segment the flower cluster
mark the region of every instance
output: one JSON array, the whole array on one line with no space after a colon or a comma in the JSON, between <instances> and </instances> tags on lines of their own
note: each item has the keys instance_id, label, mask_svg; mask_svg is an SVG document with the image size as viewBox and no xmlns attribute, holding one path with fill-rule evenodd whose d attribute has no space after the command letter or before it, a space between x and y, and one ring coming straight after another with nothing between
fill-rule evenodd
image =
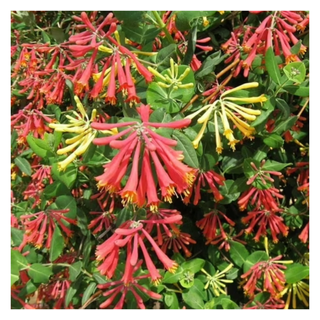
<instances>
[{"instance_id":1,"label":"flower cluster","mask_svg":"<svg viewBox=\"0 0 320 320\"><path fill-rule=\"evenodd\" d=\"M145 205L156 211L160 201L158 196L157 187L161 189L161 197L164 201L172 203L172 195L187 193L188 188L193 184L195 170L182 163L183 156L181 151L177 151L172 148L178 143L175 140L166 138L156 133L150 128L181 128L187 126L191 120L179 120L169 123L155 123L149 122L149 117L151 110L148 105L141 105L138 109L142 122L134 121L130 122L108 123L100 123L92 122L91 127L96 130L108 130L129 127L113 136L93 139L93 143L99 145L110 145L111 147L119 150L116 156L104 166L104 173L96 177L99 189L103 188L110 193L116 193L120 195L125 205L132 203L141 207ZM128 169L128 168L132 156L132 164L128 179L124 187L121 186L121 182ZM157 182L153 179L152 169L157 173ZM126 136L124 140L119 139Z\"/></svg>"},{"instance_id":2,"label":"flower cluster","mask_svg":"<svg viewBox=\"0 0 320 320\"><path fill-rule=\"evenodd\" d=\"M304 17L303 14L297 13L290 11L277 11L266 16L257 28L255 28L243 24L233 31L230 39L220 46L227 53L231 56L224 62L228 63L234 60L240 59L241 60L235 71L234 76L237 76L244 68L244 76L247 77L252 66L254 59L260 54L264 56L268 48L272 48L277 56L284 54L286 64L295 61L300 61L298 55L291 52L292 47L298 44L299 40L294 34L298 30L304 30L309 21L309 17L308 15ZM307 48L304 44L300 44L299 54L302 55L306 52Z\"/></svg>"},{"instance_id":3,"label":"flower cluster","mask_svg":"<svg viewBox=\"0 0 320 320\"><path fill-rule=\"evenodd\" d=\"M216 150L218 154L222 153L223 147L220 134L220 128L218 122L218 118L221 121L223 129L223 134L229 142L228 145L235 151L235 145L241 141L234 138L233 131L228 119L230 119L232 123L242 134L246 138L252 139L255 132L255 129L249 125L246 121L254 121L257 115L261 115L261 111L246 107L241 106L235 103L245 103L249 104L265 102L267 99L263 94L258 97L237 97L230 95L233 93L238 91L256 87L260 84L256 82L251 82L226 91L221 94L220 98L211 104L208 104L186 117L188 119L192 119L202 112L204 112L202 116L196 121L202 125L202 126L197 136L193 142L194 147L198 148L199 143L203 136L209 120L214 121L216 142Z\"/></svg>"}]
</instances>

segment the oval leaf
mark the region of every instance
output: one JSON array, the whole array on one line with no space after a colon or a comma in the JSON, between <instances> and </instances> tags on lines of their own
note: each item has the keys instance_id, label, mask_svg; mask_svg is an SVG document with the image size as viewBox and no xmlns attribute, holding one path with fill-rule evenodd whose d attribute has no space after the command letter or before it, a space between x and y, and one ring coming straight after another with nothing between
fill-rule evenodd
<instances>
[{"instance_id":1,"label":"oval leaf","mask_svg":"<svg viewBox=\"0 0 320 320\"><path fill-rule=\"evenodd\" d=\"M51 262L57 259L61 254L63 250L64 246L64 240L59 227L55 223L55 228L52 239L50 250L50 260Z\"/></svg>"},{"instance_id":2,"label":"oval leaf","mask_svg":"<svg viewBox=\"0 0 320 320\"><path fill-rule=\"evenodd\" d=\"M231 258L237 266L242 267L243 264L246 260L249 255L249 253L248 251L243 244L234 241L230 241L230 254Z\"/></svg>"},{"instance_id":3,"label":"oval leaf","mask_svg":"<svg viewBox=\"0 0 320 320\"><path fill-rule=\"evenodd\" d=\"M296 283L301 280L307 278L309 275L309 267L307 266L302 265L298 263L293 263L295 264L288 265L286 270L284 270L284 272L287 283L291 284Z\"/></svg>"},{"instance_id":4,"label":"oval leaf","mask_svg":"<svg viewBox=\"0 0 320 320\"><path fill-rule=\"evenodd\" d=\"M18 167L21 171L23 173L29 176L30 176L32 172L31 167L28 161L25 159L21 157L16 157L14 160L14 162Z\"/></svg>"},{"instance_id":5,"label":"oval leaf","mask_svg":"<svg viewBox=\"0 0 320 320\"><path fill-rule=\"evenodd\" d=\"M51 267L46 267L39 263L34 263L36 264L32 264L28 270L28 274L35 284L36 283L46 283L48 282L50 277L53 273L51 269Z\"/></svg>"}]
</instances>

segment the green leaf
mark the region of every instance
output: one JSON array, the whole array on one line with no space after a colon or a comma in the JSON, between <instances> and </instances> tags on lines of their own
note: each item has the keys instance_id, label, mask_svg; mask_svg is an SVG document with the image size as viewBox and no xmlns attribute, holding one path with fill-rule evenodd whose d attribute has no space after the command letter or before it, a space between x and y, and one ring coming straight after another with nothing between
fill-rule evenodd
<instances>
[{"instance_id":1,"label":"green leaf","mask_svg":"<svg viewBox=\"0 0 320 320\"><path fill-rule=\"evenodd\" d=\"M24 231L16 228L11 227L11 243L13 247L18 247L21 243L23 239Z\"/></svg>"},{"instance_id":2,"label":"green leaf","mask_svg":"<svg viewBox=\"0 0 320 320\"><path fill-rule=\"evenodd\" d=\"M280 111L281 109L282 114L283 114L281 119L285 120L286 119L290 116L290 108L286 101L280 98L276 98L276 106L277 106Z\"/></svg>"},{"instance_id":3,"label":"green leaf","mask_svg":"<svg viewBox=\"0 0 320 320\"><path fill-rule=\"evenodd\" d=\"M252 266L261 261L268 261L269 259L269 258L265 251L255 251L249 256L247 258L243 265L243 272L246 273Z\"/></svg>"},{"instance_id":4,"label":"green leaf","mask_svg":"<svg viewBox=\"0 0 320 320\"><path fill-rule=\"evenodd\" d=\"M212 15L215 14L215 11L175 11L176 17L176 25L179 31L184 31L189 30L193 22L194 21L199 18L202 17L206 16L207 17Z\"/></svg>"},{"instance_id":5,"label":"green leaf","mask_svg":"<svg viewBox=\"0 0 320 320\"><path fill-rule=\"evenodd\" d=\"M309 275L309 267L307 266L302 265L298 263L293 263L295 264L287 265L287 270L284 270L285 278L286 278L286 282L290 284L297 283L297 282L307 278Z\"/></svg>"},{"instance_id":6,"label":"green leaf","mask_svg":"<svg viewBox=\"0 0 320 320\"><path fill-rule=\"evenodd\" d=\"M232 194L246 191L249 187L247 184L247 182L248 178L244 176L244 177L237 178L233 183L228 191Z\"/></svg>"},{"instance_id":7,"label":"green leaf","mask_svg":"<svg viewBox=\"0 0 320 320\"><path fill-rule=\"evenodd\" d=\"M197 258L185 262L181 264L181 266L184 270L188 270L193 273L196 273L202 269L205 263L205 260L198 258Z\"/></svg>"},{"instance_id":8,"label":"green leaf","mask_svg":"<svg viewBox=\"0 0 320 320\"><path fill-rule=\"evenodd\" d=\"M222 160L221 164L221 168L223 171L223 173L243 173L242 164L244 159L241 153L242 152L226 152Z\"/></svg>"},{"instance_id":9,"label":"green leaf","mask_svg":"<svg viewBox=\"0 0 320 320\"><path fill-rule=\"evenodd\" d=\"M133 41L138 43L141 44L147 43L149 41L154 40L161 30L151 25L144 25L132 26L127 24L123 24L121 28L125 33L126 37Z\"/></svg>"},{"instance_id":10,"label":"green leaf","mask_svg":"<svg viewBox=\"0 0 320 320\"><path fill-rule=\"evenodd\" d=\"M88 300L94 292L97 286L96 284L97 283L91 282L88 286L84 292L82 298L81 303L82 307Z\"/></svg>"},{"instance_id":11,"label":"green leaf","mask_svg":"<svg viewBox=\"0 0 320 320\"><path fill-rule=\"evenodd\" d=\"M285 120L281 121L279 124L277 124L273 131L273 133L276 133L281 134L292 127L296 122L298 118L296 117L298 116L292 116L294 117L290 117Z\"/></svg>"},{"instance_id":12,"label":"green leaf","mask_svg":"<svg viewBox=\"0 0 320 320\"><path fill-rule=\"evenodd\" d=\"M60 171L59 172L57 163L56 163L52 165L52 175L55 180L58 180L65 184L67 188L72 189L73 186L77 177L77 174L78 170L74 165L73 163L69 164L65 171Z\"/></svg>"},{"instance_id":13,"label":"green leaf","mask_svg":"<svg viewBox=\"0 0 320 320\"><path fill-rule=\"evenodd\" d=\"M55 181L51 184L47 185L43 191L43 193L46 197L48 199L62 195L70 194L70 190L61 182L59 181Z\"/></svg>"},{"instance_id":14,"label":"green leaf","mask_svg":"<svg viewBox=\"0 0 320 320\"><path fill-rule=\"evenodd\" d=\"M78 261L74 263L69 267L69 279L73 282L74 282L80 273L81 271L82 265L82 261Z\"/></svg>"},{"instance_id":15,"label":"green leaf","mask_svg":"<svg viewBox=\"0 0 320 320\"><path fill-rule=\"evenodd\" d=\"M141 21L143 21L143 15L146 13L143 11L113 11L113 13L118 20L121 21L122 24L125 24L129 26L138 26Z\"/></svg>"},{"instance_id":16,"label":"green leaf","mask_svg":"<svg viewBox=\"0 0 320 320\"><path fill-rule=\"evenodd\" d=\"M288 86L284 86L283 89L292 94L297 96L304 97L309 97L309 87L300 86L290 85L286 85Z\"/></svg>"},{"instance_id":17,"label":"green leaf","mask_svg":"<svg viewBox=\"0 0 320 320\"><path fill-rule=\"evenodd\" d=\"M19 278L19 271L28 267L28 263L27 260L19 251L11 249L11 287Z\"/></svg>"},{"instance_id":18,"label":"green leaf","mask_svg":"<svg viewBox=\"0 0 320 320\"><path fill-rule=\"evenodd\" d=\"M182 294L183 301L189 306L194 309L204 309L204 304L203 299L200 295L198 291L192 287L190 290Z\"/></svg>"},{"instance_id":19,"label":"green leaf","mask_svg":"<svg viewBox=\"0 0 320 320\"><path fill-rule=\"evenodd\" d=\"M283 70L288 79L295 82L300 83L304 81L305 80L306 72L306 68L304 63L302 62L293 62L291 63L290 63L283 68Z\"/></svg>"},{"instance_id":20,"label":"green leaf","mask_svg":"<svg viewBox=\"0 0 320 320\"><path fill-rule=\"evenodd\" d=\"M225 179L224 184L221 188L220 186L220 192L223 196L224 197L223 199L219 201L219 203L224 204L228 204L232 202L237 199L239 198L240 192L236 192L234 193L230 191L235 189L231 189L231 188L234 183L234 181L232 180L226 180Z\"/></svg>"},{"instance_id":21,"label":"green leaf","mask_svg":"<svg viewBox=\"0 0 320 320\"><path fill-rule=\"evenodd\" d=\"M118 227L123 223L128 220L132 219L133 215L132 211L129 208L125 207L117 214L116 225L116 227Z\"/></svg>"},{"instance_id":22,"label":"green leaf","mask_svg":"<svg viewBox=\"0 0 320 320\"><path fill-rule=\"evenodd\" d=\"M56 27L51 27L50 30L50 34L56 41L59 44L65 41L66 40L66 36L64 32L64 29Z\"/></svg>"},{"instance_id":23,"label":"green leaf","mask_svg":"<svg viewBox=\"0 0 320 320\"><path fill-rule=\"evenodd\" d=\"M27 138L27 140L28 144L35 154L39 156L39 157L46 158L50 156L54 156L55 155L51 152L50 148L43 140L34 138L32 135L28 135Z\"/></svg>"},{"instance_id":24,"label":"green leaf","mask_svg":"<svg viewBox=\"0 0 320 320\"><path fill-rule=\"evenodd\" d=\"M14 159L14 162L18 167L21 171L22 172L29 176L30 176L32 172L30 164L27 160L19 156Z\"/></svg>"},{"instance_id":25,"label":"green leaf","mask_svg":"<svg viewBox=\"0 0 320 320\"><path fill-rule=\"evenodd\" d=\"M88 231L88 221L87 217L85 213L82 209L78 208L77 209L77 224L81 231L83 235L87 235Z\"/></svg>"},{"instance_id":26,"label":"green leaf","mask_svg":"<svg viewBox=\"0 0 320 320\"><path fill-rule=\"evenodd\" d=\"M167 271L164 276L162 282L162 283L166 284L172 284L176 283L184 277L183 272L184 274L184 269L180 266L179 266L174 274Z\"/></svg>"},{"instance_id":27,"label":"green leaf","mask_svg":"<svg viewBox=\"0 0 320 320\"><path fill-rule=\"evenodd\" d=\"M267 160L263 166L262 170L263 169L265 171L280 171L284 168L290 165L292 165L292 163L283 163L272 160Z\"/></svg>"},{"instance_id":28,"label":"green leaf","mask_svg":"<svg viewBox=\"0 0 320 320\"><path fill-rule=\"evenodd\" d=\"M156 57L156 64L159 65L163 65L167 67L171 66L170 65L170 58L174 58L176 55L177 44L170 44L169 45L165 47L159 51Z\"/></svg>"},{"instance_id":29,"label":"green leaf","mask_svg":"<svg viewBox=\"0 0 320 320\"><path fill-rule=\"evenodd\" d=\"M184 158L183 161L184 162L188 165L194 168L198 168L199 166L198 158L195 150L192 143L186 135L177 130L175 130L173 134L173 138L177 141L177 145L175 149L183 151Z\"/></svg>"},{"instance_id":30,"label":"green leaf","mask_svg":"<svg viewBox=\"0 0 320 320\"><path fill-rule=\"evenodd\" d=\"M281 83L281 76L279 68L275 58L274 52L272 47L269 47L266 52L265 57L265 62L268 73L273 81L275 81L279 86Z\"/></svg>"},{"instance_id":31,"label":"green leaf","mask_svg":"<svg viewBox=\"0 0 320 320\"><path fill-rule=\"evenodd\" d=\"M199 69L195 74L196 79L200 79L214 71L216 66L225 59L227 55L225 55L221 56L221 51L216 51L205 59Z\"/></svg>"},{"instance_id":32,"label":"green leaf","mask_svg":"<svg viewBox=\"0 0 320 320\"><path fill-rule=\"evenodd\" d=\"M195 51L196 46L197 34L197 25L194 25L189 33L189 36L187 48L187 51L184 57L183 62L184 65L189 65L192 60L193 55Z\"/></svg>"},{"instance_id":33,"label":"green leaf","mask_svg":"<svg viewBox=\"0 0 320 320\"><path fill-rule=\"evenodd\" d=\"M261 145L263 146L259 147L253 157L253 159L254 159L260 162L264 159L266 158L268 150L269 150L269 147L265 145Z\"/></svg>"},{"instance_id":34,"label":"green leaf","mask_svg":"<svg viewBox=\"0 0 320 320\"><path fill-rule=\"evenodd\" d=\"M218 261L220 260L220 256L221 254L219 250L216 246L212 245L209 245L208 250L208 256L213 265L217 265Z\"/></svg>"},{"instance_id":35,"label":"green leaf","mask_svg":"<svg viewBox=\"0 0 320 320\"><path fill-rule=\"evenodd\" d=\"M240 309L240 307L233 301L229 299L225 298L224 297L221 301L221 305L223 309Z\"/></svg>"},{"instance_id":36,"label":"green leaf","mask_svg":"<svg viewBox=\"0 0 320 320\"><path fill-rule=\"evenodd\" d=\"M165 293L164 294L164 301L166 306L170 309L179 309L179 304L176 293L174 292L167 292Z\"/></svg>"},{"instance_id":37,"label":"green leaf","mask_svg":"<svg viewBox=\"0 0 320 320\"><path fill-rule=\"evenodd\" d=\"M248 251L243 244L234 241L230 241L230 254L231 258L237 266L242 267L243 264L246 260L249 255L249 253Z\"/></svg>"},{"instance_id":38,"label":"green leaf","mask_svg":"<svg viewBox=\"0 0 320 320\"><path fill-rule=\"evenodd\" d=\"M55 227L50 248L50 256L49 258L51 262L52 262L58 258L61 254L63 250L64 246L64 240L59 227L58 227L56 223L55 222Z\"/></svg>"},{"instance_id":39,"label":"green leaf","mask_svg":"<svg viewBox=\"0 0 320 320\"><path fill-rule=\"evenodd\" d=\"M73 106L75 109L76 110L77 110L76 101L75 103L74 96L74 89L72 81L68 79L66 79L66 85L69 91L71 102Z\"/></svg>"},{"instance_id":40,"label":"green leaf","mask_svg":"<svg viewBox=\"0 0 320 320\"><path fill-rule=\"evenodd\" d=\"M156 82L152 82L148 87L146 95L147 103L153 107L154 108L159 108L163 107L169 113L176 113L180 111L180 107L178 103L173 99L169 97L169 94L166 89L163 88L159 86Z\"/></svg>"},{"instance_id":41,"label":"green leaf","mask_svg":"<svg viewBox=\"0 0 320 320\"><path fill-rule=\"evenodd\" d=\"M72 196L66 195L62 195L58 197L57 196L55 203L59 209L63 210L68 209L70 210L68 211L70 212L66 213L66 216L73 219L76 218L77 211L77 207L75 198Z\"/></svg>"},{"instance_id":42,"label":"green leaf","mask_svg":"<svg viewBox=\"0 0 320 320\"><path fill-rule=\"evenodd\" d=\"M101 275L98 271L97 273L93 273L93 278L96 280L98 284L105 284L107 281L106 277Z\"/></svg>"},{"instance_id":43,"label":"green leaf","mask_svg":"<svg viewBox=\"0 0 320 320\"><path fill-rule=\"evenodd\" d=\"M263 142L268 146L272 148L279 148L283 146L284 141L282 137L276 133L271 133L271 134L267 136L267 137L263 139Z\"/></svg>"},{"instance_id":44,"label":"green leaf","mask_svg":"<svg viewBox=\"0 0 320 320\"><path fill-rule=\"evenodd\" d=\"M48 282L50 277L53 273L51 267L46 267L39 263L34 263L36 264L32 264L28 270L28 274L35 284L36 283L43 283L43 284Z\"/></svg>"},{"instance_id":45,"label":"green leaf","mask_svg":"<svg viewBox=\"0 0 320 320\"><path fill-rule=\"evenodd\" d=\"M76 281L72 283L70 287L68 289L65 298L65 305L68 306L70 306L69 305L79 288L82 281L82 277L79 277Z\"/></svg>"}]
</instances>

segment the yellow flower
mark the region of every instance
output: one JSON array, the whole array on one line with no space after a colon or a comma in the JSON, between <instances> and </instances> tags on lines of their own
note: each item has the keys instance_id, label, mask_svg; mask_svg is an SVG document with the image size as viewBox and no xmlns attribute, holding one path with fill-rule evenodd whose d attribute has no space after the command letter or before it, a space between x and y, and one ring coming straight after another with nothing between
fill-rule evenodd
<instances>
[{"instance_id":1,"label":"yellow flower","mask_svg":"<svg viewBox=\"0 0 320 320\"><path fill-rule=\"evenodd\" d=\"M261 106L263 102L267 101L267 99L264 94L263 94L258 97L225 97L224 100L234 101L248 103L261 103Z\"/></svg>"},{"instance_id":2,"label":"yellow flower","mask_svg":"<svg viewBox=\"0 0 320 320\"><path fill-rule=\"evenodd\" d=\"M286 303L284 309L288 309L292 299L292 308L296 310L297 304L297 297L307 307L309 306L308 299L309 301L309 285L303 281L299 281L296 283L287 284L280 294L282 296L287 295Z\"/></svg>"},{"instance_id":3,"label":"yellow flower","mask_svg":"<svg viewBox=\"0 0 320 320\"><path fill-rule=\"evenodd\" d=\"M254 88L259 86L259 83L257 82L249 82L251 83L247 83L234 88L226 91L220 96L220 100L221 99L227 95L234 92L245 89Z\"/></svg>"},{"instance_id":4,"label":"yellow flower","mask_svg":"<svg viewBox=\"0 0 320 320\"><path fill-rule=\"evenodd\" d=\"M202 269L201 270L207 277L207 282L203 289L207 290L209 286L211 286L214 294L215 296L219 296L221 294L227 294L227 293L224 288L226 287L226 283L231 283L234 281L232 280L224 279L220 279L234 266L231 262L225 269L221 271L217 270L215 274L212 277L206 270Z\"/></svg>"},{"instance_id":5,"label":"yellow flower","mask_svg":"<svg viewBox=\"0 0 320 320\"><path fill-rule=\"evenodd\" d=\"M203 17L202 20L203 18L203 27L207 27L209 24L209 19L208 21L207 17Z\"/></svg>"},{"instance_id":6,"label":"yellow flower","mask_svg":"<svg viewBox=\"0 0 320 320\"><path fill-rule=\"evenodd\" d=\"M217 112L215 112L214 116L215 130L216 146L216 152L219 154L221 154L223 149L222 146L221 139L219 131L218 121L217 116Z\"/></svg>"},{"instance_id":7,"label":"yellow flower","mask_svg":"<svg viewBox=\"0 0 320 320\"><path fill-rule=\"evenodd\" d=\"M88 116L81 102L77 96L74 97L77 107L80 112L80 114L75 111L72 112L75 117L68 115L66 116L69 121L69 124L63 124L53 123L49 124L49 126L59 132L69 132L77 134L74 137L70 138L65 141L68 146L58 150L56 154L61 155L73 151L67 158L62 161L58 162L58 170L61 171L65 170L70 163L85 152L95 137L97 132L96 130L92 129L90 125L92 121L96 119L96 109L92 110L91 119L89 120Z\"/></svg>"},{"instance_id":8,"label":"yellow flower","mask_svg":"<svg viewBox=\"0 0 320 320\"><path fill-rule=\"evenodd\" d=\"M268 99L263 94L258 97L241 98L235 97L228 97L228 94L245 89L258 87L259 83L257 82L250 82L224 92L220 97L221 98L217 100L212 104L206 105L186 117L191 120L203 112L202 116L196 121L199 123L203 123L203 124L196 138L193 142L194 147L197 148L199 143L203 136L207 124L210 120L213 112L214 114L215 137L216 143L216 151L220 154L223 150L220 136L218 118L222 123L224 131L223 134L229 142L228 144L234 152L235 150L235 145L240 141L234 138L233 131L234 127L230 127L231 122L241 133L245 137L253 140L255 132L255 128L249 125L246 121L255 121L262 111L246 107L240 106L232 101L237 101L243 103L255 103L259 102L262 103Z\"/></svg>"},{"instance_id":9,"label":"yellow flower","mask_svg":"<svg viewBox=\"0 0 320 320\"><path fill-rule=\"evenodd\" d=\"M249 121L253 121L256 119L256 115L253 114L261 115L260 114L262 113L258 110L255 110L241 107L233 103L224 101L224 105L229 108L230 108L238 113L244 118Z\"/></svg>"}]
</instances>

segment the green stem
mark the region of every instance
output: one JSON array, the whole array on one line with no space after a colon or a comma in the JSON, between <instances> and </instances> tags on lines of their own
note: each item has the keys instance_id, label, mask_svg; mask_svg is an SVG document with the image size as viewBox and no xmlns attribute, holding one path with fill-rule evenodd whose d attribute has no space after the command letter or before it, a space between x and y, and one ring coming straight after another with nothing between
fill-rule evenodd
<instances>
[{"instance_id":1,"label":"green stem","mask_svg":"<svg viewBox=\"0 0 320 320\"><path fill-rule=\"evenodd\" d=\"M175 44L175 42L171 35L167 29L165 24L162 20L160 16L157 11L151 11L154 16L155 17L157 22L159 26L165 34L166 35L166 39L172 44ZM179 49L178 48L177 53L180 59L183 59L183 56Z\"/></svg>"}]
</instances>

